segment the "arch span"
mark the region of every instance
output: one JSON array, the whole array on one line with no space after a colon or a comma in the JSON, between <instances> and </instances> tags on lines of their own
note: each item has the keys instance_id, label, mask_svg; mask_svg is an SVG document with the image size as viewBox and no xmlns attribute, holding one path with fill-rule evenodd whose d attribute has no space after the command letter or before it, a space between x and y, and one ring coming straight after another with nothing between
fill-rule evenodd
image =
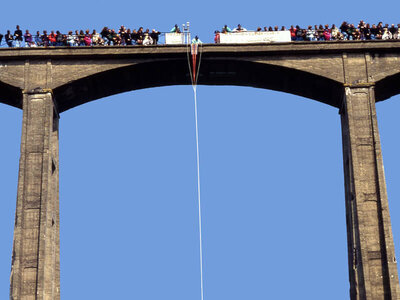
<instances>
[{"instance_id":1,"label":"arch span","mask_svg":"<svg viewBox=\"0 0 400 300\"><path fill-rule=\"evenodd\" d=\"M198 84L204 85L228 85L245 86L275 90L293 94L316 100L340 108L343 90L341 84L330 79L310 73L290 68L262 63L239 60L211 59L204 58L201 64ZM105 97L116 94L139 89L175 85L191 85L188 63L185 59L175 59L142 63L110 70L91 75L66 84L54 89L54 93L60 112L64 111L79 105Z\"/></svg>"}]
</instances>

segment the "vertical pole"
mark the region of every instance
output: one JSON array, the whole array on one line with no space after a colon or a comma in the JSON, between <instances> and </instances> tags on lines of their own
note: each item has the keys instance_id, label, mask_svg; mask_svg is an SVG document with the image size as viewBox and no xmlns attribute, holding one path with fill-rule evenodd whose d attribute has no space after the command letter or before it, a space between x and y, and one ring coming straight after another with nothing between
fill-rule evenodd
<instances>
[{"instance_id":1,"label":"vertical pole","mask_svg":"<svg viewBox=\"0 0 400 300\"><path fill-rule=\"evenodd\" d=\"M59 228L58 183L58 115L54 103L52 94L49 90L36 89L29 92L25 92L23 96L23 121L17 203L16 209L10 285L10 300L47 300L60 299L59 266Z\"/></svg>"},{"instance_id":2,"label":"vertical pole","mask_svg":"<svg viewBox=\"0 0 400 300\"><path fill-rule=\"evenodd\" d=\"M350 288L351 300L400 299L400 293L397 268L391 226L381 150L375 106L374 86L370 84L346 86L343 107L341 112L344 164L346 203L346 214L348 246Z\"/></svg>"}]
</instances>

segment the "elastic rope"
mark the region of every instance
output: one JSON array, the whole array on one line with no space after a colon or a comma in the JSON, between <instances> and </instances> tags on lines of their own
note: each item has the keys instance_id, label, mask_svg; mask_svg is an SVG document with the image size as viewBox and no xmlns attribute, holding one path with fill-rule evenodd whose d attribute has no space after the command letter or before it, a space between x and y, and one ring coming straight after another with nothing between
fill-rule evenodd
<instances>
[{"instance_id":1,"label":"elastic rope","mask_svg":"<svg viewBox=\"0 0 400 300\"><path fill-rule=\"evenodd\" d=\"M193 90L194 94L195 126L196 132L196 154L197 176L197 186L198 208L198 214L199 236L199 245L200 267L200 272L201 294L201 300L204 300L204 291L203 268L203 261L202 240L202 221L201 206L200 173L199 145L199 136L198 123L197 86L197 81L201 58L201 51L200 53L198 67L195 74L195 81L193 81L193 76L192 69L190 64L189 49L192 45L188 44L187 51L187 56L190 75Z\"/></svg>"}]
</instances>

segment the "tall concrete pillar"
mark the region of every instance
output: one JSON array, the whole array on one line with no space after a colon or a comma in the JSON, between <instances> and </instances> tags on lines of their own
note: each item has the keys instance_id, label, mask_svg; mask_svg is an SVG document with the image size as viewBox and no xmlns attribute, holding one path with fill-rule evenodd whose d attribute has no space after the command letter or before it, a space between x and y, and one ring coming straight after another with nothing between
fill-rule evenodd
<instances>
[{"instance_id":1,"label":"tall concrete pillar","mask_svg":"<svg viewBox=\"0 0 400 300\"><path fill-rule=\"evenodd\" d=\"M357 300L400 299L399 281L392 234L381 149L375 106L374 85L366 83L362 84L346 85L343 106L341 112L344 164L345 182L346 220L347 226L350 290L351 300Z\"/></svg>"},{"instance_id":2,"label":"tall concrete pillar","mask_svg":"<svg viewBox=\"0 0 400 300\"><path fill-rule=\"evenodd\" d=\"M58 114L50 91L39 89L23 93L23 120L17 202L15 222L11 273L10 300L49 300L60 299L59 234L58 162Z\"/></svg>"}]
</instances>

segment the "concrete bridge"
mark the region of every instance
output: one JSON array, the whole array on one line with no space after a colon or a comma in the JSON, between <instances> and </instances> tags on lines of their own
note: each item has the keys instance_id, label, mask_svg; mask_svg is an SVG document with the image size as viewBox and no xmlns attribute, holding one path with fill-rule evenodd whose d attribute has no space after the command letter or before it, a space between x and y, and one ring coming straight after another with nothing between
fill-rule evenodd
<instances>
[{"instance_id":1,"label":"concrete bridge","mask_svg":"<svg viewBox=\"0 0 400 300\"><path fill-rule=\"evenodd\" d=\"M199 80L199 84L214 85L236 85L270 89L295 94L316 100L338 108L342 121L346 214L348 245L350 292L351 299L400 299L400 289L390 219L375 106L375 101L382 101L400 92L400 41L348 41L344 42L306 42L273 44L219 45L203 45ZM0 102L23 109L23 122L19 178L12 261L10 299L60 299L58 172L58 138L59 114L73 107L107 96L127 91L158 86L190 84L187 46L160 45L145 47L122 47L26 48L0 49Z\"/></svg>"}]
</instances>

